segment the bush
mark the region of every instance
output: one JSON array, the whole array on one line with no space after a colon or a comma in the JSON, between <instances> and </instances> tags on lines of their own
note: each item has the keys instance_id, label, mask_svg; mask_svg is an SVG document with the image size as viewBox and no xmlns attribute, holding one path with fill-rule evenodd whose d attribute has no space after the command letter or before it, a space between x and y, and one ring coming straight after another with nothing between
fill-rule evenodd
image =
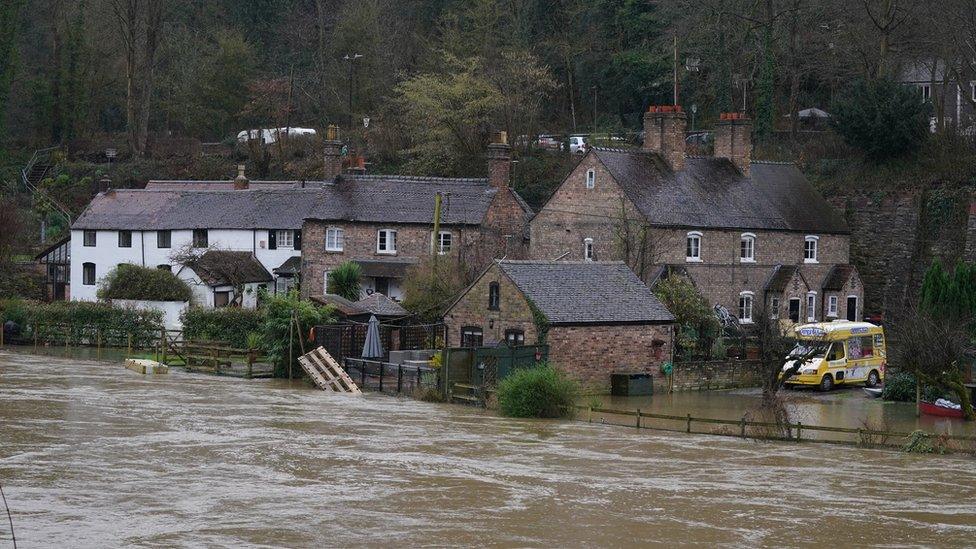
<instances>
[{"instance_id":1,"label":"bush","mask_svg":"<svg viewBox=\"0 0 976 549\"><path fill-rule=\"evenodd\" d=\"M511 417L525 417L552 418L572 415L573 407L580 391L578 383L568 378L549 363L541 363L534 367L518 369L503 379L499 384L497 393L499 408L503 415Z\"/></svg>"},{"instance_id":2,"label":"bush","mask_svg":"<svg viewBox=\"0 0 976 549\"><path fill-rule=\"evenodd\" d=\"M882 399L887 401L908 402L914 402L916 397L916 378L911 372L897 372L895 373L886 375L882 395ZM931 402L944 397L945 391L937 387L929 385L923 385L922 390L922 400Z\"/></svg>"},{"instance_id":3,"label":"bush","mask_svg":"<svg viewBox=\"0 0 976 549\"><path fill-rule=\"evenodd\" d=\"M675 275L668 277L655 286L654 293L676 318L676 354L683 357L706 357L712 353L713 339L719 334L720 326L713 310L694 284L688 277Z\"/></svg>"},{"instance_id":4,"label":"bush","mask_svg":"<svg viewBox=\"0 0 976 549\"><path fill-rule=\"evenodd\" d=\"M184 338L192 340L207 340L226 341L233 347L242 349L247 347L247 338L249 334L260 332L264 322L264 313L260 310L233 308L208 309L192 307L185 310L181 316L184 332Z\"/></svg>"},{"instance_id":5,"label":"bush","mask_svg":"<svg viewBox=\"0 0 976 549\"><path fill-rule=\"evenodd\" d=\"M360 280L362 275L362 269L359 264L351 261L347 261L339 265L329 273L327 285L327 293L338 295L352 301L359 301L361 294Z\"/></svg>"},{"instance_id":6,"label":"bush","mask_svg":"<svg viewBox=\"0 0 976 549\"><path fill-rule=\"evenodd\" d=\"M148 311L117 307L108 304L89 302L57 302L49 304L15 300L0 302L0 317L21 324L24 339L33 339L36 333L38 341L64 343L66 335L71 344L94 344L100 340L104 346L126 346L131 335L133 345L139 347L150 346L156 341L163 326L162 312L154 310Z\"/></svg>"},{"instance_id":7,"label":"bush","mask_svg":"<svg viewBox=\"0 0 976 549\"><path fill-rule=\"evenodd\" d=\"M261 338L267 355L275 366L275 376L286 377L288 373L289 343L292 349L292 371L300 376L302 371L297 359L301 354L302 344L307 351L314 344L306 340L311 329L317 325L330 323L334 321L333 311L331 307L319 307L308 301L299 300L297 292L293 291L285 295L268 295L263 298L264 304L263 309L264 315L261 327ZM297 318L301 330L290 328L293 315Z\"/></svg>"},{"instance_id":8,"label":"bush","mask_svg":"<svg viewBox=\"0 0 976 549\"><path fill-rule=\"evenodd\" d=\"M832 105L832 125L848 144L861 150L871 159L880 160L897 157L916 150L923 142L929 133L929 115L931 106L921 101L916 88L891 81L876 80L857 82Z\"/></svg>"},{"instance_id":9,"label":"bush","mask_svg":"<svg viewBox=\"0 0 976 549\"><path fill-rule=\"evenodd\" d=\"M190 287L170 271L156 268L145 267L129 264L121 264L107 274L97 294L100 299L113 299L186 302L191 300L192 294Z\"/></svg>"}]
</instances>

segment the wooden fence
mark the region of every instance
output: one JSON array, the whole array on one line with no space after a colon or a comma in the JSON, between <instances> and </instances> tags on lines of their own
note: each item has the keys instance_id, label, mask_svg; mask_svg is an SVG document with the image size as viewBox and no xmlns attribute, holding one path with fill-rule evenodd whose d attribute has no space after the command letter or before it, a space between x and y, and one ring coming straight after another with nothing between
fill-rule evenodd
<instances>
[{"instance_id":1,"label":"wooden fence","mask_svg":"<svg viewBox=\"0 0 976 549\"><path fill-rule=\"evenodd\" d=\"M617 419L630 417L634 420L613 422L601 416L595 420L607 424L645 429L696 434L707 434L767 440L845 444L854 444L859 446L886 448L905 446L917 434L913 433L868 429L810 425L800 422L785 424L749 420L744 416L739 419L722 419L695 417L689 414L683 415L660 414L643 412L639 409L626 410L598 407L574 406L578 419L591 423L595 421L594 414L605 414ZM923 432L922 436L934 443L935 449L976 453L976 436ZM696 425L713 425L719 428L709 430L695 429ZM826 434L825 436L809 436L811 433ZM652 420L656 420L659 424L648 424ZM581 419L579 413L586 414Z\"/></svg>"},{"instance_id":2,"label":"wooden fence","mask_svg":"<svg viewBox=\"0 0 976 549\"><path fill-rule=\"evenodd\" d=\"M344 358L342 362L343 367L352 380L356 382L362 391L371 390L399 394L413 394L419 390L439 388L438 370L430 367L396 364L372 360Z\"/></svg>"}]
</instances>

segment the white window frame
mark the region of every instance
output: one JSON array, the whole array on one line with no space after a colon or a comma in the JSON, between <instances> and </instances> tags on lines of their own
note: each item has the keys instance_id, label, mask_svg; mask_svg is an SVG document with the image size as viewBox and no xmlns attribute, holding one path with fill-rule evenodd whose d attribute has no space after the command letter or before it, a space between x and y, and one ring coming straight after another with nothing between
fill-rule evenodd
<instances>
[{"instance_id":1,"label":"white window frame","mask_svg":"<svg viewBox=\"0 0 976 549\"><path fill-rule=\"evenodd\" d=\"M803 258L803 262L807 264L814 264L819 263L818 259L819 251L819 241L820 237L815 235L808 235L804 237ZM812 257L807 257L807 245L812 243Z\"/></svg>"},{"instance_id":2,"label":"white window frame","mask_svg":"<svg viewBox=\"0 0 976 549\"><path fill-rule=\"evenodd\" d=\"M596 174L594 168L589 168L586 173L585 186L588 189L593 189L595 186L595 180Z\"/></svg>"},{"instance_id":3,"label":"white window frame","mask_svg":"<svg viewBox=\"0 0 976 549\"><path fill-rule=\"evenodd\" d=\"M332 271L327 269L323 273L323 288L322 293L323 295L328 294L328 279L331 272Z\"/></svg>"},{"instance_id":4,"label":"white window frame","mask_svg":"<svg viewBox=\"0 0 976 549\"><path fill-rule=\"evenodd\" d=\"M738 320L740 324L750 324L753 322L754 292L748 291L744 291L739 294Z\"/></svg>"},{"instance_id":5,"label":"white window frame","mask_svg":"<svg viewBox=\"0 0 976 549\"><path fill-rule=\"evenodd\" d=\"M325 249L329 252L340 252L344 251L344 230L339 227L328 227L326 230L326 236Z\"/></svg>"},{"instance_id":6,"label":"white window frame","mask_svg":"<svg viewBox=\"0 0 976 549\"><path fill-rule=\"evenodd\" d=\"M395 229L381 229L377 231L376 250L376 254L393 255L397 254L397 244L396 240L397 232ZM381 235L383 242L383 247L381 247Z\"/></svg>"},{"instance_id":7,"label":"white window frame","mask_svg":"<svg viewBox=\"0 0 976 549\"><path fill-rule=\"evenodd\" d=\"M754 233L743 233L740 237L740 263L755 263L756 261L755 257L756 251L756 242L757 238ZM748 243L749 256L743 256L743 244Z\"/></svg>"},{"instance_id":8,"label":"white window frame","mask_svg":"<svg viewBox=\"0 0 976 549\"><path fill-rule=\"evenodd\" d=\"M806 294L806 316L807 322L816 322L816 303L817 293L812 291Z\"/></svg>"},{"instance_id":9,"label":"white window frame","mask_svg":"<svg viewBox=\"0 0 976 549\"><path fill-rule=\"evenodd\" d=\"M770 308L771 306L770 318L774 320L778 320L779 318L780 298L774 296L771 300Z\"/></svg>"},{"instance_id":10,"label":"white window frame","mask_svg":"<svg viewBox=\"0 0 976 549\"><path fill-rule=\"evenodd\" d=\"M922 100L923 102L931 100L931 84L920 84L919 87L921 91Z\"/></svg>"},{"instance_id":11,"label":"white window frame","mask_svg":"<svg viewBox=\"0 0 976 549\"><path fill-rule=\"evenodd\" d=\"M294 230L280 229L282 230L276 230L276 245L277 249L294 249Z\"/></svg>"},{"instance_id":12,"label":"white window frame","mask_svg":"<svg viewBox=\"0 0 976 549\"><path fill-rule=\"evenodd\" d=\"M971 83L970 81L971 91L971 95L972 101L976 101L976 81L972 81Z\"/></svg>"},{"instance_id":13,"label":"white window frame","mask_svg":"<svg viewBox=\"0 0 976 549\"><path fill-rule=\"evenodd\" d=\"M585 238L584 243L583 256L585 261L590 262L594 261L593 246L593 238Z\"/></svg>"},{"instance_id":14,"label":"white window frame","mask_svg":"<svg viewBox=\"0 0 976 549\"><path fill-rule=\"evenodd\" d=\"M839 307L838 308L839 302L838 296L834 295L828 297L828 301L827 316L835 318L838 317Z\"/></svg>"},{"instance_id":15,"label":"white window frame","mask_svg":"<svg viewBox=\"0 0 976 549\"><path fill-rule=\"evenodd\" d=\"M701 250L703 239L703 234L698 231L691 231L686 234L686 262L702 262L702 250ZM691 241L696 240L696 248L693 249L697 254L688 253L692 251Z\"/></svg>"},{"instance_id":16,"label":"white window frame","mask_svg":"<svg viewBox=\"0 0 976 549\"><path fill-rule=\"evenodd\" d=\"M453 233L449 231L439 231L437 238L437 251L438 255L445 255L451 252L453 245Z\"/></svg>"}]
</instances>

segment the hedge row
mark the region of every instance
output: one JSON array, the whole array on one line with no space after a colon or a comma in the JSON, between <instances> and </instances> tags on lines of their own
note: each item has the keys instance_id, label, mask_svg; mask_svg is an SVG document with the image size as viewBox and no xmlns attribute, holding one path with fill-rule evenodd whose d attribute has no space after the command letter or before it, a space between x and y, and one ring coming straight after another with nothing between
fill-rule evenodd
<instances>
[{"instance_id":1,"label":"hedge row","mask_svg":"<svg viewBox=\"0 0 976 549\"><path fill-rule=\"evenodd\" d=\"M35 340L49 342L79 344L95 344L100 341L103 346L128 346L130 336L134 347L149 347L155 344L163 327L163 313L153 310L147 311L113 306L109 304L89 302L63 302L45 303L16 300L0 301L0 319L13 321L20 326L22 339Z\"/></svg>"},{"instance_id":2,"label":"hedge row","mask_svg":"<svg viewBox=\"0 0 976 549\"><path fill-rule=\"evenodd\" d=\"M120 264L106 276L97 294L100 299L142 300L159 301L173 301L186 302L192 300L192 292L189 286L170 271L157 268L145 267L128 264Z\"/></svg>"},{"instance_id":3,"label":"hedge row","mask_svg":"<svg viewBox=\"0 0 976 549\"><path fill-rule=\"evenodd\" d=\"M230 307L215 309L210 309L190 307L181 316L185 338L189 340L207 340L226 341L232 346L238 348L245 348L248 334L261 332L263 328L264 314L262 310L256 310Z\"/></svg>"}]
</instances>

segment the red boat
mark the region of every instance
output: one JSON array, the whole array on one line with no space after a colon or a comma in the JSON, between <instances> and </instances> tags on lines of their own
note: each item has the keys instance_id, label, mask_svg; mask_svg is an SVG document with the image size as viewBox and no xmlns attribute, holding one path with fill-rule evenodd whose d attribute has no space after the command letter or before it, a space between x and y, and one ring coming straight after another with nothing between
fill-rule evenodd
<instances>
[{"instance_id":1,"label":"red boat","mask_svg":"<svg viewBox=\"0 0 976 549\"><path fill-rule=\"evenodd\" d=\"M957 409L938 406L936 404L922 401L920 404L920 409L923 414L942 417L957 418L963 418L963 414L961 409Z\"/></svg>"}]
</instances>

